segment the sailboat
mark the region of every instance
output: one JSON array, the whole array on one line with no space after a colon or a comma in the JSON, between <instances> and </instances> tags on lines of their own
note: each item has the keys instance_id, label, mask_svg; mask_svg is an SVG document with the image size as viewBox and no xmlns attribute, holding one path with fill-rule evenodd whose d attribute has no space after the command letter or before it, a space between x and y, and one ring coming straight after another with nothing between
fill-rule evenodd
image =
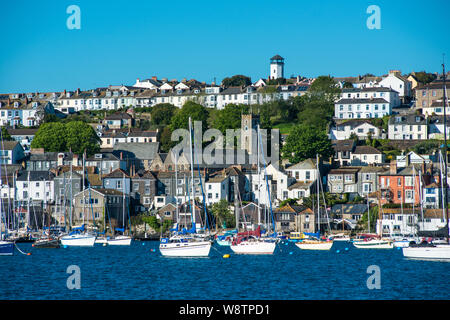
<instances>
[{"instance_id":1,"label":"sailboat","mask_svg":"<svg viewBox=\"0 0 450 320\"><path fill-rule=\"evenodd\" d=\"M363 249L392 249L394 241L390 239L383 238L382 235L381 211L381 206L378 200L379 220L380 218L379 229L379 234L370 233L370 220L368 222L369 233L365 234L360 234L358 238L353 240L353 244L356 248ZM370 209L368 206L368 214L369 220L370 218Z\"/></svg>"},{"instance_id":2,"label":"sailboat","mask_svg":"<svg viewBox=\"0 0 450 320\"><path fill-rule=\"evenodd\" d=\"M445 170L443 183L444 193L444 204L446 212L445 226L447 230L447 244L436 244L424 242L417 244L412 244L408 247L402 248L403 256L406 258L424 260L437 260L450 261L450 230L449 225L448 202L447 165L448 150L447 139L446 106L447 108L446 85L445 63L442 64L443 70L443 97L444 119L444 172ZM441 169L441 175L442 173L442 167Z\"/></svg>"},{"instance_id":3,"label":"sailboat","mask_svg":"<svg viewBox=\"0 0 450 320\"><path fill-rule=\"evenodd\" d=\"M0 255L13 255L14 251L14 242L5 240L4 239L3 227L5 230L7 230L6 225L5 223L5 229L4 227L3 220L4 213L1 211L2 205L2 198L0 198ZM1 174L1 170L0 168L0 172Z\"/></svg>"},{"instance_id":4,"label":"sailboat","mask_svg":"<svg viewBox=\"0 0 450 320\"><path fill-rule=\"evenodd\" d=\"M4 240L4 236L3 229L4 229L6 234L7 227L7 224L2 222L4 217L6 223L6 215L4 211L2 213L3 205L1 196L0 198L0 255L13 255L14 251L14 242L12 241L8 241ZM1 163L0 165L0 187L4 185L3 184L1 172ZM3 147L3 139L2 134L0 129L0 136L2 145Z\"/></svg>"},{"instance_id":5,"label":"sailboat","mask_svg":"<svg viewBox=\"0 0 450 320\"><path fill-rule=\"evenodd\" d=\"M84 222L84 209L83 211L83 224L79 227L72 228L72 232L67 235L61 237L60 239L61 245L66 246L86 246L93 247L96 239L96 235L88 233L86 230ZM84 166L85 162L85 154L83 154L83 209L85 205L85 196L84 191L86 190L84 187L84 179L85 170ZM93 219L94 222L94 216Z\"/></svg>"},{"instance_id":6,"label":"sailboat","mask_svg":"<svg viewBox=\"0 0 450 320\"><path fill-rule=\"evenodd\" d=\"M320 238L320 198L319 196L321 184L319 166L319 158L316 154L316 166L317 178L316 182L317 190L317 208L318 226L319 230L317 238L310 236L295 243L298 248L305 250L330 250L333 245L334 240L333 238L329 238L325 240L321 240ZM324 207L326 211L326 205L324 196L323 195ZM328 223L328 216L327 221Z\"/></svg>"},{"instance_id":7,"label":"sailboat","mask_svg":"<svg viewBox=\"0 0 450 320\"><path fill-rule=\"evenodd\" d=\"M194 177L193 168L194 164L193 157L192 128L192 121L189 117L190 154L191 170L191 177L192 199L191 211L192 227L189 231L192 233L182 234L176 234L168 238L161 236L159 249L161 254L164 256L179 257L208 257L212 245L211 241L205 239L198 235L196 237L197 232L195 218L195 198ZM178 207L178 200L177 205Z\"/></svg>"},{"instance_id":8,"label":"sailboat","mask_svg":"<svg viewBox=\"0 0 450 320\"><path fill-rule=\"evenodd\" d=\"M132 239L131 237L124 234L125 232L125 203L126 199L125 192L125 175L123 175L123 204L122 215L123 213L122 222L122 228L115 228L115 232L116 231L122 232L122 234L107 238L107 244L110 245L118 245L127 246L131 245L131 241Z\"/></svg>"},{"instance_id":9,"label":"sailboat","mask_svg":"<svg viewBox=\"0 0 450 320\"><path fill-rule=\"evenodd\" d=\"M281 239L274 237L261 237L261 225L258 225L255 231L246 231L238 233L232 242L230 247L233 252L239 254L273 254L277 244ZM258 179L260 179L259 157L260 151L263 157L263 161L265 166L264 152L262 148L262 142L259 124L257 127L257 135L259 142L257 142L258 150L257 149L258 159L257 163L258 173ZM264 176L266 184L266 189L268 193L268 199L273 219L273 214L271 208L271 199L266 168L264 168ZM273 226L273 231L275 231L275 224L272 218ZM258 190L260 193L261 185L259 184ZM238 227L239 218L236 222ZM259 202L261 198L259 195ZM258 218L259 220L260 215L259 213Z\"/></svg>"},{"instance_id":10,"label":"sailboat","mask_svg":"<svg viewBox=\"0 0 450 320\"><path fill-rule=\"evenodd\" d=\"M44 201L45 206L44 204L43 209L44 207L43 216L43 231L41 235L38 239L36 239L32 246L36 248L58 248L60 247L60 243L58 238L51 235L51 216L49 213L47 218L48 222L48 230L46 234L45 231L45 226L44 228L45 222L45 208L47 208L47 201ZM45 189L46 185L46 181L44 179L44 196L46 193Z\"/></svg>"}]
</instances>

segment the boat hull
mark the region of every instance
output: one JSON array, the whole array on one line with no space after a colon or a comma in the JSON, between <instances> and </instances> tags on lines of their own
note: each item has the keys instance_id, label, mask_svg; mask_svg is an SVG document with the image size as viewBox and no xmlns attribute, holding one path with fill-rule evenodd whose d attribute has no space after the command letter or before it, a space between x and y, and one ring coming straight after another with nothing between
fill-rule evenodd
<instances>
[{"instance_id":1,"label":"boat hull","mask_svg":"<svg viewBox=\"0 0 450 320\"><path fill-rule=\"evenodd\" d=\"M415 259L432 260L441 260L450 261L450 245L437 245L434 247L407 247L402 249L405 258Z\"/></svg>"},{"instance_id":2,"label":"boat hull","mask_svg":"<svg viewBox=\"0 0 450 320\"><path fill-rule=\"evenodd\" d=\"M36 248L59 248L60 246L59 240L57 239L41 239L35 241L32 246Z\"/></svg>"},{"instance_id":3,"label":"boat hull","mask_svg":"<svg viewBox=\"0 0 450 320\"><path fill-rule=\"evenodd\" d=\"M107 244L108 242L109 241L105 238L96 238L95 243L96 244Z\"/></svg>"},{"instance_id":4,"label":"boat hull","mask_svg":"<svg viewBox=\"0 0 450 320\"><path fill-rule=\"evenodd\" d=\"M235 245L232 244L230 247L233 252L237 254L273 254L276 246L276 242L266 242L264 241L252 242L245 241Z\"/></svg>"},{"instance_id":5,"label":"boat hull","mask_svg":"<svg viewBox=\"0 0 450 320\"><path fill-rule=\"evenodd\" d=\"M221 246L231 246L231 242L227 240L216 240L216 243Z\"/></svg>"},{"instance_id":6,"label":"boat hull","mask_svg":"<svg viewBox=\"0 0 450 320\"><path fill-rule=\"evenodd\" d=\"M325 241L309 242L301 241L301 242L294 243L297 247L303 250L330 250L333 245L333 241Z\"/></svg>"},{"instance_id":7,"label":"boat hull","mask_svg":"<svg viewBox=\"0 0 450 320\"><path fill-rule=\"evenodd\" d=\"M13 255L14 251L14 242L4 241L0 241L0 255Z\"/></svg>"},{"instance_id":8,"label":"boat hull","mask_svg":"<svg viewBox=\"0 0 450 320\"><path fill-rule=\"evenodd\" d=\"M96 237L95 236L85 235L67 235L69 236L65 236L60 239L61 243L61 245L66 246L87 246L91 247L94 246L95 241Z\"/></svg>"},{"instance_id":9,"label":"boat hull","mask_svg":"<svg viewBox=\"0 0 450 320\"><path fill-rule=\"evenodd\" d=\"M110 245L116 245L127 246L131 245L132 238L130 237L125 236L123 237L119 237L107 239L107 244Z\"/></svg>"},{"instance_id":10,"label":"boat hull","mask_svg":"<svg viewBox=\"0 0 450 320\"><path fill-rule=\"evenodd\" d=\"M370 241L357 241L353 242L353 244L356 248L365 249L390 249L394 248L393 241L381 240L372 240Z\"/></svg>"},{"instance_id":11,"label":"boat hull","mask_svg":"<svg viewBox=\"0 0 450 320\"><path fill-rule=\"evenodd\" d=\"M169 243L160 244L159 250L163 256L178 257L205 257L209 255L210 250L211 246L211 242L207 241L200 241L196 242Z\"/></svg>"}]
</instances>

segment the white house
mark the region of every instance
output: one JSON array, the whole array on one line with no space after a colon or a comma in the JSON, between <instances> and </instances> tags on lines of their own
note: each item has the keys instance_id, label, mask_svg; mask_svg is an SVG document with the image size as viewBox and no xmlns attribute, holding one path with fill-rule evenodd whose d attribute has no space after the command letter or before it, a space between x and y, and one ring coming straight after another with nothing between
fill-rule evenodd
<instances>
[{"instance_id":1,"label":"white house","mask_svg":"<svg viewBox=\"0 0 450 320\"><path fill-rule=\"evenodd\" d=\"M400 71L398 70L390 70L389 75L381 80L378 84L379 86L384 87L390 88L398 92L399 93L399 97L403 100L407 97L411 97L411 87L412 83L406 78L402 76Z\"/></svg>"},{"instance_id":2,"label":"white house","mask_svg":"<svg viewBox=\"0 0 450 320\"><path fill-rule=\"evenodd\" d=\"M398 115L394 116L389 119L388 130L388 138L392 140L424 140L428 139L428 130L427 119L422 115L408 114L410 115Z\"/></svg>"},{"instance_id":3,"label":"white house","mask_svg":"<svg viewBox=\"0 0 450 320\"><path fill-rule=\"evenodd\" d=\"M385 158L383 153L375 148L370 146L355 146L354 150L351 153L351 166L364 166L384 163Z\"/></svg>"},{"instance_id":4,"label":"white house","mask_svg":"<svg viewBox=\"0 0 450 320\"><path fill-rule=\"evenodd\" d=\"M53 182L54 175L48 171L23 171L18 174L16 181L17 195L16 200L21 201L28 201L29 198L31 202L32 201L41 201L45 204L54 201L54 180Z\"/></svg>"},{"instance_id":5,"label":"white house","mask_svg":"<svg viewBox=\"0 0 450 320\"><path fill-rule=\"evenodd\" d=\"M221 200L225 200L229 201L229 177L225 175L219 174L210 177L205 183L205 189L204 191L206 199L206 204L211 205L220 201Z\"/></svg>"},{"instance_id":6,"label":"white house","mask_svg":"<svg viewBox=\"0 0 450 320\"><path fill-rule=\"evenodd\" d=\"M308 182L315 181L317 178L317 171L316 167L315 160L311 159L306 159L306 160L290 166L285 169L289 176L290 177L294 178L297 182Z\"/></svg>"},{"instance_id":7,"label":"white house","mask_svg":"<svg viewBox=\"0 0 450 320\"><path fill-rule=\"evenodd\" d=\"M355 120L350 120L340 123L338 123L334 126L330 128L329 136L330 140L345 140L350 139L352 134L357 135L358 139L363 140L367 139L369 135L374 139L383 139L384 135L381 129L377 127L372 124L367 120L361 120L353 119Z\"/></svg>"}]
</instances>

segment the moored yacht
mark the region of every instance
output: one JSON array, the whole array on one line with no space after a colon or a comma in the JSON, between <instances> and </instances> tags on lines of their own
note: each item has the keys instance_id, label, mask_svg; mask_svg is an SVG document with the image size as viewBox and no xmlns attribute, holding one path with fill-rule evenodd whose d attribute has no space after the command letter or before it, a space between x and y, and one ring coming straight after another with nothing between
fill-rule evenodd
<instances>
[{"instance_id":1,"label":"moored yacht","mask_svg":"<svg viewBox=\"0 0 450 320\"><path fill-rule=\"evenodd\" d=\"M176 236L168 238L161 238L159 249L163 256L182 257L208 257L211 247L211 242L209 241L199 240L189 236Z\"/></svg>"}]
</instances>

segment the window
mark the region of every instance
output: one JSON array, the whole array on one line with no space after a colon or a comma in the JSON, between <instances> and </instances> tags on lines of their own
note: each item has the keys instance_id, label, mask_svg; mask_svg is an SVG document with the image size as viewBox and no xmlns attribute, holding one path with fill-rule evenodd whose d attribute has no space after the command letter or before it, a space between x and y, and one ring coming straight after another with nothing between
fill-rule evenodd
<instances>
[{"instance_id":1,"label":"window","mask_svg":"<svg viewBox=\"0 0 450 320\"><path fill-rule=\"evenodd\" d=\"M305 174L305 178L306 180L310 180L311 179L310 175L310 171L306 171Z\"/></svg>"},{"instance_id":2,"label":"window","mask_svg":"<svg viewBox=\"0 0 450 320\"><path fill-rule=\"evenodd\" d=\"M397 181L397 185L399 186L403 185L401 183L401 178L398 178Z\"/></svg>"}]
</instances>

